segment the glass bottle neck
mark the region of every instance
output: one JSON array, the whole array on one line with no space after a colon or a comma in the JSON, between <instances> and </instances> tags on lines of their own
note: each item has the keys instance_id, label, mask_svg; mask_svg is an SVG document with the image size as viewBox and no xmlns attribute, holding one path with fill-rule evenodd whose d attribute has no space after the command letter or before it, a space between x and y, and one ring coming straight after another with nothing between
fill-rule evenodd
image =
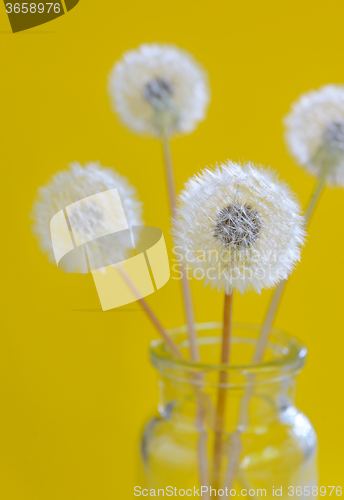
<instances>
[{"instance_id":1,"label":"glass bottle neck","mask_svg":"<svg viewBox=\"0 0 344 500\"><path fill-rule=\"evenodd\" d=\"M193 427L197 426L197 418L201 410L204 416L203 427L214 431L216 427L216 411L220 394L223 401L223 431L232 432L238 428L257 427L266 425L282 418L284 413L293 407L296 387L296 377L289 377L282 380L269 383L243 386L232 386L222 387L218 385L213 386L182 382L176 379L159 375L159 411L162 417L180 426Z\"/></svg>"},{"instance_id":2,"label":"glass bottle neck","mask_svg":"<svg viewBox=\"0 0 344 500\"><path fill-rule=\"evenodd\" d=\"M161 341L154 342L151 347L151 360L159 374L159 411L166 420L173 421L180 426L195 427L201 415L202 428L215 430L220 427L228 432L251 426L258 427L282 418L284 413L293 407L297 375L304 364L306 353L305 347L292 337L277 331L272 331L262 363L251 363L260 332L260 328L239 326L233 329L231 352L231 365L219 365L221 346L221 325L217 324L198 325L198 340L202 363L196 364L187 360L189 353L188 338L184 328L174 331L174 339L185 359L175 359Z\"/></svg>"}]
</instances>

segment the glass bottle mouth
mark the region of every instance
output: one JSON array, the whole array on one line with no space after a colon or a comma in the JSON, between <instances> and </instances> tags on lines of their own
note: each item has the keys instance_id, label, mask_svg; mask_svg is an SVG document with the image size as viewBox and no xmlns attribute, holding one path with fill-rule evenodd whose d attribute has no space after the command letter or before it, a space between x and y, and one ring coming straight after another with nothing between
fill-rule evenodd
<instances>
[{"instance_id":1,"label":"glass bottle mouth","mask_svg":"<svg viewBox=\"0 0 344 500\"><path fill-rule=\"evenodd\" d=\"M219 364L222 336L222 323L218 322L196 324L201 362L192 362L189 358L189 344L186 325L168 331L183 355L183 359L176 358L168 349L162 339L151 342L150 351L150 356L152 363L160 373L169 377L190 382L190 374L202 374L202 383L218 384L218 372L228 372L228 378L227 386L254 384L273 382L287 378L298 373L304 365L307 353L306 347L294 337L277 329L273 329L270 334L268 344L262 361L258 363L252 363L253 356L261 327L254 325L237 324L233 325L230 364ZM201 377L191 377L197 384Z\"/></svg>"}]
</instances>

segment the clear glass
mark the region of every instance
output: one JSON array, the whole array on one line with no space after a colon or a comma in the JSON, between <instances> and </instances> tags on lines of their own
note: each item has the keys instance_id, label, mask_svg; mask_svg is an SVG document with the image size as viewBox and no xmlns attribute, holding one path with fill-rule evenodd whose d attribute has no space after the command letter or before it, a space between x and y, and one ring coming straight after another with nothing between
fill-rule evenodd
<instances>
[{"instance_id":1,"label":"clear glass","mask_svg":"<svg viewBox=\"0 0 344 500\"><path fill-rule=\"evenodd\" d=\"M317 485L317 439L313 428L306 416L295 407L294 400L297 375L303 366L307 352L306 348L291 336L275 330L271 334L263 362L250 365L260 328L249 326L234 326L231 353L231 365L219 365L221 341L221 324L210 323L197 325L202 363L196 365L187 361L174 359L161 341L152 342L150 353L152 364L158 370L160 395L157 415L145 425L141 442L139 486L156 490L171 487L191 492L204 485L202 498L210 497L210 486L216 490L217 495L235 496L257 496L270 497L277 496L276 489L282 488L282 497L289 498L290 487L301 487L303 492ZM184 326L171 332L185 357L189 354L187 337ZM222 398L223 406L221 426L217 417L219 398Z\"/></svg>"}]
</instances>

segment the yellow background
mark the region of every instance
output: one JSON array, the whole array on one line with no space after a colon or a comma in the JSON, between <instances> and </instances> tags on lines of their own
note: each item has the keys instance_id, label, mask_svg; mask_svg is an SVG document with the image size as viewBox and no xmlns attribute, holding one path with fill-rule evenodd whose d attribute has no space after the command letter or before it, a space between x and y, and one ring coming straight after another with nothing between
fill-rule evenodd
<instances>
[{"instance_id":1,"label":"yellow background","mask_svg":"<svg viewBox=\"0 0 344 500\"><path fill-rule=\"evenodd\" d=\"M110 108L106 88L109 70L124 51L143 42L173 42L193 53L209 72L213 97L207 119L193 134L172 141L178 190L187 178L201 168L229 158L250 160L274 167L291 186L305 206L316 183L288 155L283 141L281 120L300 93L330 82L343 84L343 1L297 0L275 1L133 0L124 2L82 0L70 13L54 21L27 32L12 35L3 4L0 5L0 65L2 248L1 270L2 280L0 355L0 499L52 500L132 498L135 448L143 422L153 412L157 399L156 376L147 359L148 343L156 335L137 303L102 313L91 276L66 275L53 266L39 250L30 230L29 213L37 188L71 161L98 160L128 176L145 203L145 221L162 229L168 241L169 216L159 142L137 137L120 126ZM309 239L301 262L290 281L276 325L301 338L309 348L309 362L299 378L297 404L311 418L319 436L320 485L340 485L343 478L343 326L344 238L343 223L344 189L327 189L309 231ZM178 282L172 281L148 299L168 328L184 323ZM238 322L261 323L271 292L235 297L234 319ZM222 297L195 282L193 286L198 321L221 320Z\"/></svg>"}]
</instances>

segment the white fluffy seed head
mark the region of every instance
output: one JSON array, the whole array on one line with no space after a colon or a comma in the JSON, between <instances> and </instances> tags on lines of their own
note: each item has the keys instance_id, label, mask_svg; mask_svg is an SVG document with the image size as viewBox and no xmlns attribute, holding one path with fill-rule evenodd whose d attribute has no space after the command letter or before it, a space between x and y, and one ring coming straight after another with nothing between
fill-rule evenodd
<instances>
[{"instance_id":1,"label":"white fluffy seed head","mask_svg":"<svg viewBox=\"0 0 344 500\"><path fill-rule=\"evenodd\" d=\"M138 49L126 52L120 61L116 63L110 74L108 87L114 111L118 114L123 124L136 133L155 136L160 135L162 127L169 136L175 133L183 134L192 132L200 121L204 120L209 101L209 92L206 73L190 54L172 45L154 44L142 44Z\"/></svg>"},{"instance_id":2,"label":"white fluffy seed head","mask_svg":"<svg viewBox=\"0 0 344 500\"><path fill-rule=\"evenodd\" d=\"M329 184L344 186L344 86L338 85L325 85L318 90L305 93L292 106L291 112L286 116L284 123L286 128L285 137L288 148L297 161L313 174L319 176L325 171Z\"/></svg>"},{"instance_id":3,"label":"white fluffy seed head","mask_svg":"<svg viewBox=\"0 0 344 500\"><path fill-rule=\"evenodd\" d=\"M56 173L45 186L39 188L37 196L32 208L31 217L34 222L33 230L38 240L41 249L48 257L51 262L56 263L50 234L50 220L56 213L75 202L96 194L112 189L117 188L129 227L142 225L142 206L136 196L136 190L129 183L127 179L111 168L104 168L97 162L88 162L84 166L74 161L67 170ZM73 210L67 215L73 228L77 227L80 237L91 241L99 232L99 227L103 227L105 235L107 222L103 207L92 201ZM109 246L106 241L99 239L92 245L93 259L105 260L115 262L124 259L128 250L128 238L119 238L114 245ZM81 272L79 263L70 259L67 265L66 272Z\"/></svg>"},{"instance_id":4,"label":"white fluffy seed head","mask_svg":"<svg viewBox=\"0 0 344 500\"><path fill-rule=\"evenodd\" d=\"M300 208L289 188L277 178L275 174L251 163L239 164L228 161L212 170L207 169L189 180L180 196L180 201L173 229L175 245L174 251L178 261L182 261L184 265L193 268L193 276L218 289L230 294L235 288L242 293L250 289L260 292L262 289L272 287L291 273L300 256L300 248L304 240L304 219L300 212Z\"/></svg>"}]
</instances>

